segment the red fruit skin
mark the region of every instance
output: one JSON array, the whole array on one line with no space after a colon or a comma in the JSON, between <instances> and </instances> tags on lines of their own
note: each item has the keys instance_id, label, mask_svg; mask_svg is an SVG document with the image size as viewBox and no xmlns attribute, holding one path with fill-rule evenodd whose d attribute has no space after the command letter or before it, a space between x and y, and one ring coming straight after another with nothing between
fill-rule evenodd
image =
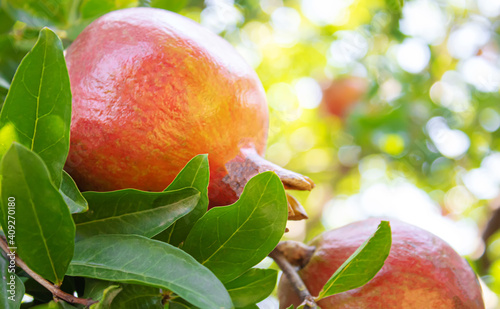
<instances>
[{"instance_id":1,"label":"red fruit skin","mask_svg":"<svg viewBox=\"0 0 500 309\"><path fill-rule=\"evenodd\" d=\"M73 102L70 151L66 168L82 190L106 191L127 188L160 191L167 187L185 164L197 154L209 153L210 179L209 195L212 205L228 205L237 199L236 193L222 180L227 174L225 164L242 153L242 149L249 149L262 157L266 145L268 125L268 110L264 90L256 74L226 41L189 19L164 10L148 8L134 8L112 12L96 20L83 31L67 50L66 59L70 77Z\"/></svg>"},{"instance_id":2,"label":"red fruit skin","mask_svg":"<svg viewBox=\"0 0 500 309\"><path fill-rule=\"evenodd\" d=\"M390 220L392 232L392 245L390 254L380 272L367 284L357 289L334 295L319 301L318 305L323 309L365 308L376 309L388 308L409 309L443 309L460 308L469 309L484 308L480 285L475 274L466 261L461 257L446 243L435 235L409 224L394 220ZM309 262L299 273L312 295L317 296L324 285L337 269L376 229L381 220L369 219L326 232L314 239L309 245L318 247ZM286 308L292 304L297 306L300 302L286 277L282 275L278 289L280 308Z\"/></svg>"}]
</instances>

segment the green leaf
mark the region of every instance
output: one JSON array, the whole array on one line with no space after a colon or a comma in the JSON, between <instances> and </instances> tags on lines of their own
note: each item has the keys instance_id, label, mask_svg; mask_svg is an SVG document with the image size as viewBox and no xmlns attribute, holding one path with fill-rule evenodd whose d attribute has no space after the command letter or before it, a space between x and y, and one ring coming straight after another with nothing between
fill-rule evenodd
<instances>
[{"instance_id":1,"label":"green leaf","mask_svg":"<svg viewBox=\"0 0 500 309\"><path fill-rule=\"evenodd\" d=\"M25 291L24 285L20 278L15 274L15 267L9 268L10 256L6 256L9 260L6 260L1 254L0 256L0 308L9 309L15 309L20 308L22 298L23 298Z\"/></svg>"},{"instance_id":2,"label":"green leaf","mask_svg":"<svg viewBox=\"0 0 500 309\"><path fill-rule=\"evenodd\" d=\"M199 201L193 210L189 214L174 222L174 224L165 231L154 238L171 244L178 247L185 239L196 222L207 212L208 204L209 165L207 155L198 155L189 161L165 191L170 191L188 187L194 187L201 193Z\"/></svg>"},{"instance_id":3,"label":"green leaf","mask_svg":"<svg viewBox=\"0 0 500 309\"><path fill-rule=\"evenodd\" d=\"M378 272L382 267L390 252L392 241L390 223L382 220L375 233L360 246L337 270L323 287L318 296L317 300L336 294L360 287L369 282Z\"/></svg>"},{"instance_id":4,"label":"green leaf","mask_svg":"<svg viewBox=\"0 0 500 309\"><path fill-rule=\"evenodd\" d=\"M239 277L225 284L225 286L230 295L234 305L237 308L245 307L260 302L270 295L276 286L277 276L277 271L270 269L262 269L252 268Z\"/></svg>"},{"instance_id":5,"label":"green leaf","mask_svg":"<svg viewBox=\"0 0 500 309\"><path fill-rule=\"evenodd\" d=\"M59 192L50 179L49 171L40 157L22 145L14 142L1 161L0 177L1 175L2 226L4 231L10 230L13 222L7 222L15 220L15 238L8 238L9 246L16 247L18 255L32 270L56 284L61 284L62 280L73 254L75 231L75 226L71 217L70 211Z\"/></svg>"},{"instance_id":6,"label":"green leaf","mask_svg":"<svg viewBox=\"0 0 500 309\"><path fill-rule=\"evenodd\" d=\"M12 82L0 115L0 157L4 154L14 140L37 153L45 162L50 172L51 178L58 188L61 182L63 169L69 149L69 138L71 114L71 93L68 73L63 54L63 48L61 42L55 33L48 28L44 28L40 32L38 41L32 49L25 57L20 64Z\"/></svg>"},{"instance_id":7,"label":"green leaf","mask_svg":"<svg viewBox=\"0 0 500 309\"><path fill-rule=\"evenodd\" d=\"M164 307L162 304L162 294L158 288L146 286L127 284L122 284L122 290L114 299L110 304L109 309L137 308L160 309Z\"/></svg>"},{"instance_id":8,"label":"green leaf","mask_svg":"<svg viewBox=\"0 0 500 309\"><path fill-rule=\"evenodd\" d=\"M277 175L272 172L264 172L252 178L247 184L239 200L234 205L213 208L204 215L195 225L188 236L183 249L194 257L202 264L211 269L222 282L227 282L236 278L258 263L269 254L278 243L284 232L287 219L287 200L283 186Z\"/></svg>"},{"instance_id":9,"label":"green leaf","mask_svg":"<svg viewBox=\"0 0 500 309\"><path fill-rule=\"evenodd\" d=\"M90 205L88 213L74 214L73 218L76 225L76 232L77 240L87 237L100 234L135 234L147 237L151 237L163 231L176 220L190 212L198 202L200 194L196 189L190 188L186 188L180 190L154 193L130 189L108 192L85 192L84 195Z\"/></svg>"},{"instance_id":10,"label":"green leaf","mask_svg":"<svg viewBox=\"0 0 500 309\"><path fill-rule=\"evenodd\" d=\"M75 255L68 269L68 275L94 278L124 283L141 284L170 290L191 303L202 308L233 308L228 292L216 277L205 267L201 265L193 258L183 251L168 244L136 235L99 235L88 238L76 243L75 250Z\"/></svg>"},{"instance_id":11,"label":"green leaf","mask_svg":"<svg viewBox=\"0 0 500 309\"><path fill-rule=\"evenodd\" d=\"M67 24L68 22L71 5L74 2L70 0L3 0L2 3L4 8L14 19L19 20L33 27L41 27L49 25L58 25L63 26Z\"/></svg>"},{"instance_id":12,"label":"green leaf","mask_svg":"<svg viewBox=\"0 0 500 309\"><path fill-rule=\"evenodd\" d=\"M69 174L63 170L62 176L62 180L60 188L60 192L65 201L69 208L71 213L77 213L86 212L88 209L88 203L79 190L76 184Z\"/></svg>"}]
</instances>

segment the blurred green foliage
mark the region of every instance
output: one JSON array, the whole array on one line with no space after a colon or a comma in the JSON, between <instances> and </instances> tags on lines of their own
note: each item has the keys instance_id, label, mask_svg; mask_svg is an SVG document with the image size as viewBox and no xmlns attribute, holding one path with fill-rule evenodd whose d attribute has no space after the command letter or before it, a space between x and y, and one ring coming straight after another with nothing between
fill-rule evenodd
<instances>
[{"instance_id":1,"label":"blurred green foliage","mask_svg":"<svg viewBox=\"0 0 500 309\"><path fill-rule=\"evenodd\" d=\"M288 237L297 240L308 240L324 230L373 215L396 217L427 228L447 240L462 254L467 256L484 280L495 293L500 294L500 248L497 234L484 247L479 234L499 204L500 182L500 56L500 5L497 1L479 0L462 1L402 0L236 0L155 0L145 1L122 0L2 0L0 11L0 103L3 101L16 68L22 58L35 42L40 26L50 26L61 37L66 47L92 20L112 10L141 5L147 5L174 11L201 23L229 41L256 70L267 92L270 111L270 126L267 158L287 168L310 176L318 186L311 193L295 192L310 214L310 220L290 223ZM349 90L323 96L335 81L360 76L366 83L366 89L355 102L350 102L337 114L328 113L328 102L338 102ZM484 253L492 262L491 268L486 267ZM499 301L490 295L490 307Z\"/></svg>"}]
</instances>

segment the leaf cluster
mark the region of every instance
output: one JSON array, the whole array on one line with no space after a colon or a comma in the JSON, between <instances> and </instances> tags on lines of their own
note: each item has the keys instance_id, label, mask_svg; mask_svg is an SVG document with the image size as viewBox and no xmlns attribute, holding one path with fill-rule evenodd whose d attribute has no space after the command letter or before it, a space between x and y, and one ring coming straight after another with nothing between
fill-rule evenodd
<instances>
[{"instance_id":1,"label":"leaf cluster","mask_svg":"<svg viewBox=\"0 0 500 309\"><path fill-rule=\"evenodd\" d=\"M208 155L199 155L193 158L163 192L148 192L131 189L108 192L80 192L69 174L63 170L68 152L71 116L71 93L61 40L51 29L45 28L40 32L38 41L22 61L14 77L0 115L0 176L1 224L8 244L31 270L68 293L100 301L93 308L121 308L133 306L139 308L187 307L192 308L240 308L253 306L273 292L277 276L277 271L253 268L274 248L284 233L287 216L287 204L284 189L278 177L272 172L263 173L250 180L241 197L235 204L207 211L208 205L207 189L209 178ZM7 308L19 308L24 292L34 297L34 301L22 307L44 308L81 306L59 303L49 303L51 298L32 277L22 271L16 273L16 302L9 301L7 293L0 293L0 302ZM2 274L8 274L8 261L1 257Z\"/></svg>"}]
</instances>

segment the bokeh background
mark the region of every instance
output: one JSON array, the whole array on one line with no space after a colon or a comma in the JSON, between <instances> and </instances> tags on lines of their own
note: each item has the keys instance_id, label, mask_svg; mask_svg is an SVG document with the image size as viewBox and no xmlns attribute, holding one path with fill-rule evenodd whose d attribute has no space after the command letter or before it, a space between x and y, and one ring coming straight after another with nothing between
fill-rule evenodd
<instances>
[{"instance_id":1,"label":"bokeh background","mask_svg":"<svg viewBox=\"0 0 500 309\"><path fill-rule=\"evenodd\" d=\"M307 241L323 231L372 216L397 218L427 229L443 238L468 259L483 281L487 308L499 308L500 282L500 177L500 0L414 0L410 1L394 0L172 0L134 1L130 0L2 0L0 11L0 103L4 98L19 61L35 42L41 27L48 26L55 30L66 46L94 19L112 10L142 5L164 8L191 18L228 40L257 72L267 93L270 113L269 141L266 156L270 161L311 177L318 186L311 192L293 192L309 213L309 220L289 223L288 239ZM274 303L270 300L260 306L272 308Z\"/></svg>"}]
</instances>

